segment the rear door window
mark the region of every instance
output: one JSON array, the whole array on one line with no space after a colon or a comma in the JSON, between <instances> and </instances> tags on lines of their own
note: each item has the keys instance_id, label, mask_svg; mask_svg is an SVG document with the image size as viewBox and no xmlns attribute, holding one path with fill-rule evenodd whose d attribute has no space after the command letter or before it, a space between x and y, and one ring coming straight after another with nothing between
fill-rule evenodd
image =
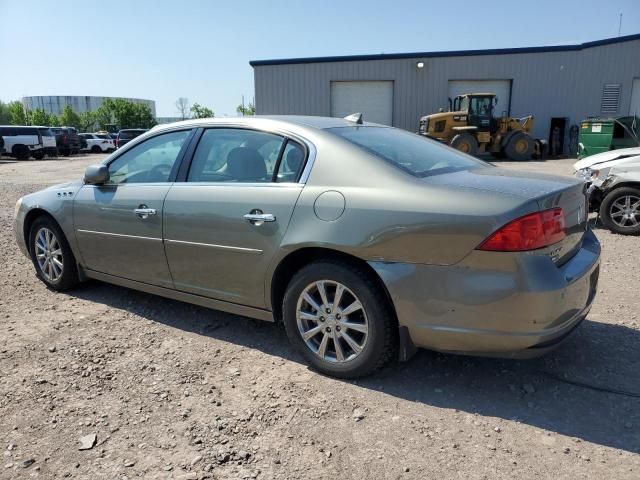
<instances>
[{"instance_id":1,"label":"rear door window","mask_svg":"<svg viewBox=\"0 0 640 480\"><path fill-rule=\"evenodd\" d=\"M304 163L305 151L298 143L276 134L246 129L222 128L213 128L205 130L199 141L189 170L187 182L206 182L253 183L292 182L297 179Z\"/></svg>"},{"instance_id":2,"label":"rear door window","mask_svg":"<svg viewBox=\"0 0 640 480\"><path fill-rule=\"evenodd\" d=\"M264 183L272 181L273 172L284 138L273 134L251 130L222 128L206 129L203 134L196 149L188 176L188 182L221 182Z\"/></svg>"}]
</instances>

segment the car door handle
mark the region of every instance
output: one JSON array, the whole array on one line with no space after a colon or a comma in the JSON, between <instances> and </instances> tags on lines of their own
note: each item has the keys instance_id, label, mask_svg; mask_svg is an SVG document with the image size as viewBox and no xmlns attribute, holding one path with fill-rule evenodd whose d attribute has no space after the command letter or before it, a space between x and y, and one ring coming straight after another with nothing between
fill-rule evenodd
<instances>
[{"instance_id":1,"label":"car door handle","mask_svg":"<svg viewBox=\"0 0 640 480\"><path fill-rule=\"evenodd\" d=\"M275 222L276 218L273 214L267 213L251 213L243 215L243 218L248 221L254 225L260 225L265 222Z\"/></svg>"},{"instance_id":2,"label":"car door handle","mask_svg":"<svg viewBox=\"0 0 640 480\"><path fill-rule=\"evenodd\" d=\"M148 218L149 216L156 215L156 209L151 208L147 208L146 205L142 205L138 208L134 209L134 214L138 216L139 218L144 219Z\"/></svg>"}]
</instances>

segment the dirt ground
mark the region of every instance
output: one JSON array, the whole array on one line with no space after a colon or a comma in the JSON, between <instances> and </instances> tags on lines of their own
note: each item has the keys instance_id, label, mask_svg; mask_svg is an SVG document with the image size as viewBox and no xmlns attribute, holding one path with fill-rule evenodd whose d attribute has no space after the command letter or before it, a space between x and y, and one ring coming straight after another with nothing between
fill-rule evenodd
<instances>
[{"instance_id":1,"label":"dirt ground","mask_svg":"<svg viewBox=\"0 0 640 480\"><path fill-rule=\"evenodd\" d=\"M65 159L22 162L0 159L0 249L2 256L0 286L0 479L31 478L128 479L139 478L380 479L534 479L636 479L640 478L640 271L638 257L640 238L618 236L596 227L603 249L599 291L589 317L558 351L538 360L516 361L464 357L421 351L407 363L394 365L371 377L356 381L340 381L313 373L289 347L285 334L277 325L238 317L93 281L68 294L53 293L36 279L31 262L22 256L13 239L12 222L15 202L20 196L58 182L80 177L85 166L103 157L86 155ZM500 165L570 175L571 160ZM79 450L81 436L92 446L96 437L94 448Z\"/></svg>"}]
</instances>

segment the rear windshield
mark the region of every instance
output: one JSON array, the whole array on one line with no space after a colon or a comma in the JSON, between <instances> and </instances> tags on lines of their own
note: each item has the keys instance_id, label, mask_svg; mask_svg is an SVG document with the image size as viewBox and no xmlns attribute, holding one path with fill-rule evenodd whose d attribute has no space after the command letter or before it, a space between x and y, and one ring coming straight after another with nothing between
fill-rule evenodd
<instances>
[{"instance_id":1,"label":"rear windshield","mask_svg":"<svg viewBox=\"0 0 640 480\"><path fill-rule=\"evenodd\" d=\"M383 127L370 127L339 127L326 130L353 143L410 174L419 177L423 177L475 168L491 166L488 163L481 161L438 142L416 134L393 128Z\"/></svg>"},{"instance_id":2,"label":"rear windshield","mask_svg":"<svg viewBox=\"0 0 640 480\"><path fill-rule=\"evenodd\" d=\"M132 139L140 135L145 132L142 130L123 130L119 132L119 137L122 139Z\"/></svg>"},{"instance_id":3,"label":"rear windshield","mask_svg":"<svg viewBox=\"0 0 640 480\"><path fill-rule=\"evenodd\" d=\"M42 129L38 129L38 130L42 136L54 136L54 134L50 129L46 128L40 128Z\"/></svg>"}]
</instances>

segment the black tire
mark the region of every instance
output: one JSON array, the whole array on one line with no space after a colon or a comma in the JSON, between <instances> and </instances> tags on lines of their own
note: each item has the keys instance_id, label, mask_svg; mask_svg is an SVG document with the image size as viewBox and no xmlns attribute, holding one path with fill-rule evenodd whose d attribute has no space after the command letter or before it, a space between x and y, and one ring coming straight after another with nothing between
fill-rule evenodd
<instances>
[{"instance_id":1,"label":"black tire","mask_svg":"<svg viewBox=\"0 0 640 480\"><path fill-rule=\"evenodd\" d=\"M289 283L283 302L283 321L289 340L311 366L321 373L340 378L354 378L368 375L388 364L396 356L398 341L398 330L394 313L383 290L365 270L341 261L326 260L312 263L300 270ZM321 330L309 341L318 343L319 350L321 342L316 335L326 336L326 326L334 324L333 336L349 335L351 341L355 338L363 342L361 351L357 353L350 347L344 336L337 340L342 346L339 350L333 340L327 340L327 353L335 352L333 361L322 358L307 345L298 326L297 313L299 301L303 302L302 295L307 288L313 288L314 284L323 280L331 283L338 282L347 288L342 296L342 303L345 308L356 300L362 305L362 310L352 312L355 320L357 315L367 326L366 340L363 334L344 326L341 334L337 333L342 329L336 322L342 321L337 309L328 313L314 310L320 320L312 320ZM343 362L336 362L338 350L350 353ZM329 298L332 293L329 287L326 291ZM346 321L352 321L350 314Z\"/></svg>"},{"instance_id":2,"label":"black tire","mask_svg":"<svg viewBox=\"0 0 640 480\"><path fill-rule=\"evenodd\" d=\"M31 155L37 160L41 160L45 157L45 153L43 152L36 152Z\"/></svg>"},{"instance_id":3,"label":"black tire","mask_svg":"<svg viewBox=\"0 0 640 480\"><path fill-rule=\"evenodd\" d=\"M478 150L478 145L477 141L474 136L467 132L463 132L455 135L451 141L450 146L464 153L471 155L476 155Z\"/></svg>"},{"instance_id":4,"label":"black tire","mask_svg":"<svg viewBox=\"0 0 640 480\"><path fill-rule=\"evenodd\" d=\"M29 232L29 250L38 278L50 288L57 291L63 291L71 289L77 286L79 282L76 260L62 231L55 221L47 216L41 216L34 221ZM52 241L53 248L61 250L62 268L59 277L50 276L44 271L38 260L37 255L36 238L43 228L53 233L57 242L57 246Z\"/></svg>"},{"instance_id":5,"label":"black tire","mask_svg":"<svg viewBox=\"0 0 640 480\"><path fill-rule=\"evenodd\" d=\"M535 149L535 142L531 136L524 132L517 132L509 140L504 150L507 157L512 160L517 161L526 161L531 159Z\"/></svg>"},{"instance_id":6,"label":"black tire","mask_svg":"<svg viewBox=\"0 0 640 480\"><path fill-rule=\"evenodd\" d=\"M30 156L30 152L27 146L23 145L15 145L12 150L13 155L19 160L29 160Z\"/></svg>"},{"instance_id":7,"label":"black tire","mask_svg":"<svg viewBox=\"0 0 640 480\"><path fill-rule=\"evenodd\" d=\"M640 235L640 194L640 189L632 187L622 187L610 191L605 197L600 206L600 217L604 226L612 232L624 235ZM629 205L628 211L624 206ZM636 224L632 225L635 220Z\"/></svg>"},{"instance_id":8,"label":"black tire","mask_svg":"<svg viewBox=\"0 0 640 480\"><path fill-rule=\"evenodd\" d=\"M91 147L91 152L95 154L98 153L102 153L102 149L97 145L95 145Z\"/></svg>"}]
</instances>

